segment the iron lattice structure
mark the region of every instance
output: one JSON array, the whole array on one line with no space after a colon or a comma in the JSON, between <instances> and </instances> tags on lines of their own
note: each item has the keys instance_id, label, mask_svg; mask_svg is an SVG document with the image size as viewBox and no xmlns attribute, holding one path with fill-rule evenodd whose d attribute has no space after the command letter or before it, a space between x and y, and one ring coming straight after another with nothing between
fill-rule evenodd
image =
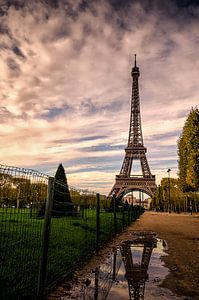
<instances>
[{"instance_id":1,"label":"iron lattice structure","mask_svg":"<svg viewBox=\"0 0 199 300\"><path fill-rule=\"evenodd\" d=\"M140 74L139 68L137 67L136 60L136 54L135 56L135 63L131 73L132 79L133 79L132 86L131 108L129 133L128 144L125 150L125 155L121 170L119 175L116 175L116 181L110 193L109 192L109 197L115 195L116 198L121 198L126 192L135 190L144 192L152 197L156 190L155 175L152 175L150 169L147 159L146 154L147 150L143 143L143 140L141 124L140 104L139 93L139 86L138 81ZM141 167L142 175L131 175L132 168L134 160L139 160Z\"/></svg>"}]
</instances>

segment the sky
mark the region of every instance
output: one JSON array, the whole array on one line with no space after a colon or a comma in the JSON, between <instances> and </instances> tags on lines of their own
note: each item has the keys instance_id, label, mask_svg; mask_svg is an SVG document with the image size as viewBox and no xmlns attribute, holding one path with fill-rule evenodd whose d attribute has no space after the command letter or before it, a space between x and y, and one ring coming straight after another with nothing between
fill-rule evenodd
<instances>
[{"instance_id":1,"label":"sky","mask_svg":"<svg viewBox=\"0 0 199 300\"><path fill-rule=\"evenodd\" d=\"M199 105L199 61L198 57L199 41L199 1L144 0L140 1L98 0L94 1L74 0L51 1L47 0L0 0L0 164L10 165L34 169L53 176L59 163L63 163L69 184L81 188L87 188L107 195L115 182L115 175L120 173L128 138L132 81L131 74L135 52L141 75L139 79L141 115L144 144L147 149L147 157L152 174L156 175L156 183L159 184L162 177L167 177L167 169L171 168L171 177L177 177L178 167L177 142L190 109Z\"/></svg>"}]
</instances>

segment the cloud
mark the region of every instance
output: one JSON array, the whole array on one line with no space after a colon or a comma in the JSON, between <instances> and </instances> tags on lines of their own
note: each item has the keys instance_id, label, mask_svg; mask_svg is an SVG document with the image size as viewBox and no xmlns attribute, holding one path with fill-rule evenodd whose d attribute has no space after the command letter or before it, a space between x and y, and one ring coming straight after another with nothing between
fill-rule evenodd
<instances>
[{"instance_id":1,"label":"cloud","mask_svg":"<svg viewBox=\"0 0 199 300\"><path fill-rule=\"evenodd\" d=\"M193 0L186 7L174 1L167 1L163 3L156 1L62 1L46 1L14 1L11 6L7 0L1 7L0 16L0 96L1 104L0 117L1 157L2 163L35 168L53 174L59 162L63 161L67 172L69 183L78 186L90 187L98 191L108 193L114 182L114 176L119 173L124 156L124 150L128 137L131 90L131 70L134 52L138 54L138 63L141 72L140 81L140 93L142 125L145 145L148 149L148 158L152 171L160 181L167 167L172 167L173 173L177 174L177 150L176 143L189 110L198 104L198 75L199 70L198 51L199 41L198 26L199 8Z\"/></svg>"}]
</instances>

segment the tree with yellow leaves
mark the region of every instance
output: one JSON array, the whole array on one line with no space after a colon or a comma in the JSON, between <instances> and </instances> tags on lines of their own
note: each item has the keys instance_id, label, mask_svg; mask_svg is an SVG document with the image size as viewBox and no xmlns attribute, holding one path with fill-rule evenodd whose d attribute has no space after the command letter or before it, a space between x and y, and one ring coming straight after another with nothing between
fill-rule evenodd
<instances>
[{"instance_id":1,"label":"tree with yellow leaves","mask_svg":"<svg viewBox=\"0 0 199 300\"><path fill-rule=\"evenodd\" d=\"M199 111L197 107L191 110L184 125L182 133L178 141L178 151L179 159L178 163L179 167L179 178L181 189L185 192L191 191L195 191L199 190Z\"/></svg>"}]
</instances>

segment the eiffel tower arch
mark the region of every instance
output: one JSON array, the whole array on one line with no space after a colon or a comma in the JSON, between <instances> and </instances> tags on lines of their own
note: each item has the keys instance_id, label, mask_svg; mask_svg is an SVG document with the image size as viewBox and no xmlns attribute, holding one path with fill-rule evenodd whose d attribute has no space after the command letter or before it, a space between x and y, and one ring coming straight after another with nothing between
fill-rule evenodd
<instances>
[{"instance_id":1,"label":"eiffel tower arch","mask_svg":"<svg viewBox=\"0 0 199 300\"><path fill-rule=\"evenodd\" d=\"M134 66L131 73L132 79L132 88L131 107L130 122L128 143L125 149L125 155L121 169L119 175L116 175L115 183L110 193L109 192L109 197L115 195L116 199L121 199L123 196L125 194L132 191L140 191L145 193L151 197L153 196L155 192L157 187L155 181L155 175L152 175L146 156L147 149L148 148L144 147L143 140L141 124L140 104L139 93L139 88L138 81L140 74L139 68L137 67L136 56L135 54L135 59ZM133 166L133 164L136 160L140 162L141 169L142 175L135 175L131 174Z\"/></svg>"}]
</instances>

